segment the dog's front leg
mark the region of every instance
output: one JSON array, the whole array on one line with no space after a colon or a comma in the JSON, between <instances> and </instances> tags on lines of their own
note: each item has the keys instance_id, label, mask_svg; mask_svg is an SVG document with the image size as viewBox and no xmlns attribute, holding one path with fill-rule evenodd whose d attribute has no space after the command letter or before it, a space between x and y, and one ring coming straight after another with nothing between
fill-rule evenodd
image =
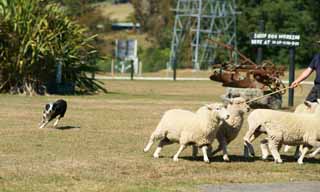
<instances>
[{"instance_id":1,"label":"dog's front leg","mask_svg":"<svg viewBox=\"0 0 320 192\"><path fill-rule=\"evenodd\" d=\"M41 129L45 127L49 122L50 121L47 121L43 123L42 124L39 128Z\"/></svg>"},{"instance_id":2,"label":"dog's front leg","mask_svg":"<svg viewBox=\"0 0 320 192\"><path fill-rule=\"evenodd\" d=\"M60 117L58 117L53 126L55 128L57 125L60 119Z\"/></svg>"}]
</instances>

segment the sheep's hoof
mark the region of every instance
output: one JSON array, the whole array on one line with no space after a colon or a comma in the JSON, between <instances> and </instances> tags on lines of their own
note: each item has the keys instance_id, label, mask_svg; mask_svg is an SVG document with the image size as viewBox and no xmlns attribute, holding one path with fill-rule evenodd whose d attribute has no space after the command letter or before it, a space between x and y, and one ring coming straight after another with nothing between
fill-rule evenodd
<instances>
[{"instance_id":1,"label":"sheep's hoof","mask_svg":"<svg viewBox=\"0 0 320 192\"><path fill-rule=\"evenodd\" d=\"M205 163L210 163L210 162L209 158L205 158L203 159Z\"/></svg>"},{"instance_id":2,"label":"sheep's hoof","mask_svg":"<svg viewBox=\"0 0 320 192\"><path fill-rule=\"evenodd\" d=\"M143 151L143 152L147 153L145 152L148 152L148 149L144 148Z\"/></svg>"},{"instance_id":3,"label":"sheep's hoof","mask_svg":"<svg viewBox=\"0 0 320 192\"><path fill-rule=\"evenodd\" d=\"M268 155L266 156L262 156L262 160L265 161L269 160L268 159Z\"/></svg>"},{"instance_id":4,"label":"sheep's hoof","mask_svg":"<svg viewBox=\"0 0 320 192\"><path fill-rule=\"evenodd\" d=\"M274 161L276 162L274 163L281 164L284 162L280 159Z\"/></svg>"},{"instance_id":5,"label":"sheep's hoof","mask_svg":"<svg viewBox=\"0 0 320 192\"><path fill-rule=\"evenodd\" d=\"M178 157L174 157L173 160L174 162L178 162L179 161Z\"/></svg>"},{"instance_id":6,"label":"sheep's hoof","mask_svg":"<svg viewBox=\"0 0 320 192\"><path fill-rule=\"evenodd\" d=\"M204 162L209 164L211 162L208 160L204 160Z\"/></svg>"},{"instance_id":7,"label":"sheep's hoof","mask_svg":"<svg viewBox=\"0 0 320 192\"><path fill-rule=\"evenodd\" d=\"M230 160L228 156L223 156L223 160L226 162L230 162Z\"/></svg>"},{"instance_id":8,"label":"sheep's hoof","mask_svg":"<svg viewBox=\"0 0 320 192\"><path fill-rule=\"evenodd\" d=\"M159 155L158 154L154 154L153 157L154 159L158 159L159 157Z\"/></svg>"},{"instance_id":9,"label":"sheep's hoof","mask_svg":"<svg viewBox=\"0 0 320 192\"><path fill-rule=\"evenodd\" d=\"M298 161L298 164L302 165L303 163L303 159L299 158L301 159L298 159L297 163Z\"/></svg>"}]
</instances>

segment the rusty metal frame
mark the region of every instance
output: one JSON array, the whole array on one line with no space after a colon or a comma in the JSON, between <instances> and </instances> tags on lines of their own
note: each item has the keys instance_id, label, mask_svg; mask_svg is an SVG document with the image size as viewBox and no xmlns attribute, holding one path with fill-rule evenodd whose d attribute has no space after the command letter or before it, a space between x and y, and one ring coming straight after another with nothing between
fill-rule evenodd
<instances>
[{"instance_id":1,"label":"rusty metal frame","mask_svg":"<svg viewBox=\"0 0 320 192\"><path fill-rule=\"evenodd\" d=\"M208 39L208 42L219 46L229 51L229 61L227 61L222 64L217 64L213 65L214 68L220 70L215 70L210 77L211 80L224 83L222 85L227 87L248 88L258 88L264 91L276 91L282 89L286 87L282 81L281 81L280 77L284 75L286 68L283 66L278 67L270 61L265 61L260 65L255 63L239 51L235 49L231 46L223 43L219 41L212 39ZM235 65L232 56L235 52L239 57L237 65ZM281 93L284 94L284 92Z\"/></svg>"}]
</instances>

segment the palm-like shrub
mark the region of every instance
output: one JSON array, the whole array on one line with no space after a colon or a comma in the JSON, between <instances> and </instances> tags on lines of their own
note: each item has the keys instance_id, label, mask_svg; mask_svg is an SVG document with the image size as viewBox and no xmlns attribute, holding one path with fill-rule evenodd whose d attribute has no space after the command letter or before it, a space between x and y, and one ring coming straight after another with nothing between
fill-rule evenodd
<instances>
[{"instance_id":1,"label":"palm-like shrub","mask_svg":"<svg viewBox=\"0 0 320 192\"><path fill-rule=\"evenodd\" d=\"M73 82L78 90L83 91L95 91L98 89L103 89L98 82L91 79L86 76L87 72L93 72L97 56L97 52L90 44L94 36L87 37L85 29L68 18L64 13L62 8L57 4L49 3L43 0L0 0L0 92L11 92L29 94L35 94L40 92L43 87L55 81L56 77L56 72L58 63L62 64L62 82Z\"/></svg>"}]
</instances>

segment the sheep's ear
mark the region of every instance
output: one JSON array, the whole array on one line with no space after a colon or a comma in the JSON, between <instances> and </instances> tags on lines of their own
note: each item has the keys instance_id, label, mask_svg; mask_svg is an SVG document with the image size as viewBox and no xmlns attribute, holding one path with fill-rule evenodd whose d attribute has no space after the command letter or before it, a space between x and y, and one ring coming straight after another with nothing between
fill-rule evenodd
<instances>
[{"instance_id":1,"label":"sheep's ear","mask_svg":"<svg viewBox=\"0 0 320 192\"><path fill-rule=\"evenodd\" d=\"M211 111L214 109L210 106L208 105L207 105L206 104L207 109Z\"/></svg>"}]
</instances>

